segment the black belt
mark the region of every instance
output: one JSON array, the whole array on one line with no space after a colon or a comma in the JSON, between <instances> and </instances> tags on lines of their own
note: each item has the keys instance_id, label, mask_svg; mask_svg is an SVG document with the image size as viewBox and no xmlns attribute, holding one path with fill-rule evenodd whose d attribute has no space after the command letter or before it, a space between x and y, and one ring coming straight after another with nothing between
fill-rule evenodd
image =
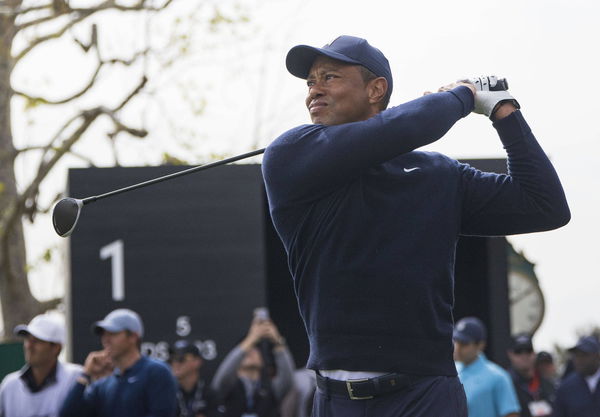
<instances>
[{"instance_id":1,"label":"black belt","mask_svg":"<svg viewBox=\"0 0 600 417\"><path fill-rule=\"evenodd\" d=\"M317 372L316 376L318 388L326 393L333 393L341 395L353 400L362 400L371 399L378 396L403 389L411 385L416 380L422 377L410 377L409 375L392 373L378 377L366 379L357 379L345 381L336 380L325 377L321 375Z\"/></svg>"}]
</instances>

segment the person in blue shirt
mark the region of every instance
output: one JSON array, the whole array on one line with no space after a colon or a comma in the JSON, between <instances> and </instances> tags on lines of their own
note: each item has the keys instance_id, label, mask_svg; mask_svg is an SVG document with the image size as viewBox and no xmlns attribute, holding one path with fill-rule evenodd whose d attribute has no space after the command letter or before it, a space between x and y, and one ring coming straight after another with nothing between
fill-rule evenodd
<instances>
[{"instance_id":1,"label":"person in blue shirt","mask_svg":"<svg viewBox=\"0 0 600 417\"><path fill-rule=\"evenodd\" d=\"M454 345L454 356L459 377L466 393L469 417L519 417L520 407L510 375L503 368L488 360L483 352L486 346L487 332L484 324L477 317L466 317L457 322L453 333Z\"/></svg>"},{"instance_id":2,"label":"person in blue shirt","mask_svg":"<svg viewBox=\"0 0 600 417\"><path fill-rule=\"evenodd\" d=\"M454 262L459 235L497 236L554 229L567 223L571 216L558 176L524 119L514 98L506 91L489 91L489 87L498 85L497 79L488 76L472 82L457 82L398 106L387 108L394 82L388 59L364 39L342 35L321 49L301 44L289 50L285 64L292 74L306 81L307 93L305 103L312 122L286 131L266 148L262 169L272 221L286 251L300 312L308 335L310 350L307 367L316 371L317 386L313 414L317 417L386 416L466 416L464 395L452 357ZM441 138L454 124L474 111L490 117L508 155L508 175L484 173L439 153L415 150Z\"/></svg>"},{"instance_id":3,"label":"person in blue shirt","mask_svg":"<svg viewBox=\"0 0 600 417\"><path fill-rule=\"evenodd\" d=\"M142 355L140 349L143 332L143 324L138 314L128 309L117 309L108 314L103 320L94 323L94 331L101 336L103 350L90 353L84 362L84 373L69 393L61 409L60 417L174 417L176 412L176 382L168 366L162 362Z\"/></svg>"},{"instance_id":4,"label":"person in blue shirt","mask_svg":"<svg viewBox=\"0 0 600 417\"><path fill-rule=\"evenodd\" d=\"M554 409L553 417L600 417L600 343L595 336L584 336L578 340L577 344L569 350L572 355L574 370L562 380L557 390Z\"/></svg>"}]
</instances>

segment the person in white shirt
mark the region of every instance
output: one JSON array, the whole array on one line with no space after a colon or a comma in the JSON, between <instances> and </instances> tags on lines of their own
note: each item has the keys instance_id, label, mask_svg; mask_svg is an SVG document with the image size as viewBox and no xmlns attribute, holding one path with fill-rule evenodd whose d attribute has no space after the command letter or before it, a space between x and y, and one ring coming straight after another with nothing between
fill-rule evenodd
<instances>
[{"instance_id":1,"label":"person in white shirt","mask_svg":"<svg viewBox=\"0 0 600 417\"><path fill-rule=\"evenodd\" d=\"M57 315L43 314L34 317L28 325L19 325L15 327L14 333L24 338L23 346L26 365L20 370L9 374L5 377L0 386L0 417L57 417L61 405L69 390L76 380L82 373L82 367L74 364L60 362L58 358L65 340L65 329L62 320Z\"/></svg>"}]
</instances>

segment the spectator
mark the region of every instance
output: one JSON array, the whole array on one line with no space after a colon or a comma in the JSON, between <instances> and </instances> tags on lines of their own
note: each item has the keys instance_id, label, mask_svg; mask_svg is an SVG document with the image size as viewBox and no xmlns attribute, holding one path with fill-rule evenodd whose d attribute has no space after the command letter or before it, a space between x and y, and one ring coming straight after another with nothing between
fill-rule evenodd
<instances>
[{"instance_id":1,"label":"spectator","mask_svg":"<svg viewBox=\"0 0 600 417\"><path fill-rule=\"evenodd\" d=\"M537 371L540 375L553 383L553 385L556 385L557 375L557 371L555 363L552 354L546 351L539 351L536 356L536 362L535 366Z\"/></svg>"},{"instance_id":2,"label":"spectator","mask_svg":"<svg viewBox=\"0 0 600 417\"><path fill-rule=\"evenodd\" d=\"M56 316L45 314L34 317L28 325L17 325L14 330L15 334L24 337L23 346L26 364L21 370L7 375L0 386L0 416L5 417L57 416L60 407L69 390L82 371L81 365L59 362L58 358L65 340L65 329L62 320Z\"/></svg>"},{"instance_id":3,"label":"spectator","mask_svg":"<svg viewBox=\"0 0 600 417\"><path fill-rule=\"evenodd\" d=\"M467 399L468 417L518 417L520 409L515 391L509 375L506 371L486 358L483 352L486 345L487 331L483 323L475 317L468 317L460 320L456 325L453 333L454 345L454 357L457 362L458 375L464 387Z\"/></svg>"},{"instance_id":4,"label":"spectator","mask_svg":"<svg viewBox=\"0 0 600 417\"><path fill-rule=\"evenodd\" d=\"M61 411L61 417L140 417L144 416L163 417L174 417L176 407L176 383L167 365L161 362L141 355L140 348L143 335L143 323L136 312L126 309L117 309L108 314L105 319L94 324L93 331L101 337L104 350L91 352L85 360L84 369L85 374L79 378L67 397Z\"/></svg>"},{"instance_id":5,"label":"spectator","mask_svg":"<svg viewBox=\"0 0 600 417\"><path fill-rule=\"evenodd\" d=\"M600 417L600 390L597 383L600 379L600 342L593 336L581 337L573 348L569 349L572 356L574 370L562 380L557 390L553 417Z\"/></svg>"},{"instance_id":6,"label":"spectator","mask_svg":"<svg viewBox=\"0 0 600 417\"><path fill-rule=\"evenodd\" d=\"M272 321L265 317L255 317L245 338L225 358L219 367L213 379L212 386L224 403L226 411L226 417L254 416L259 417L275 417L280 415L279 409L282 399L291 387L294 369L293 360L283 338ZM271 354L274 358L274 367L267 366Z\"/></svg>"},{"instance_id":7,"label":"spectator","mask_svg":"<svg viewBox=\"0 0 600 417\"><path fill-rule=\"evenodd\" d=\"M517 334L512 339L510 348L507 352L511 365L509 372L512 378L520 405L521 409L521 417L543 417L551 415L555 396L555 389L553 383L540 375L535 368L536 355L534 351L532 340L530 335L526 334Z\"/></svg>"},{"instance_id":8,"label":"spectator","mask_svg":"<svg viewBox=\"0 0 600 417\"><path fill-rule=\"evenodd\" d=\"M169 360L173 374L179 383L177 393L177 417L213 417L221 415L218 405L216 395L210 387L201 377L201 369L203 364L203 360L200 351L196 345L186 340L180 340L175 343L173 348L170 352Z\"/></svg>"}]
</instances>

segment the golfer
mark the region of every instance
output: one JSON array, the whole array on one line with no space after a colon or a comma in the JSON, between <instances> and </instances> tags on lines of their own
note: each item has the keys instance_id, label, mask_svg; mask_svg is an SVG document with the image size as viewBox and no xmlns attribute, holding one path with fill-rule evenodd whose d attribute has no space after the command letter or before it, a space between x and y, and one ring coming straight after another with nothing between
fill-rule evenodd
<instances>
[{"instance_id":1,"label":"golfer","mask_svg":"<svg viewBox=\"0 0 600 417\"><path fill-rule=\"evenodd\" d=\"M286 249L300 310L311 346L307 367L317 371L318 388L313 408L314 416L412 416L466 416L465 396L453 363L453 277L455 249L459 235L497 236L554 229L566 224L571 216L558 176L537 142L513 98L505 91L476 91L489 83L457 83L385 111L394 84L387 58L364 39L343 35L322 48L298 45L289 51L286 62L289 72L307 82L306 104L313 124L299 126L282 134L267 148L263 162L263 172L273 223ZM509 175L486 174L438 153L414 151L441 138L457 121L475 110L490 117L508 154Z\"/></svg>"}]
</instances>

